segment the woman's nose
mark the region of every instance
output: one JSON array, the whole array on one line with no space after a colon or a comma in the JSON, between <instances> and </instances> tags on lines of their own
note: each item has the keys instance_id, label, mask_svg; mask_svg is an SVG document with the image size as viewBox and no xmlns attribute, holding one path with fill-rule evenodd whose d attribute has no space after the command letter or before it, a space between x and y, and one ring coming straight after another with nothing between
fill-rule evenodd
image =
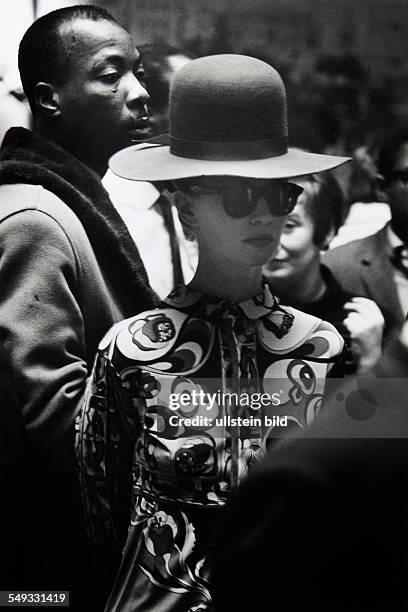
<instances>
[{"instance_id":1,"label":"woman's nose","mask_svg":"<svg viewBox=\"0 0 408 612\"><path fill-rule=\"evenodd\" d=\"M260 195L257 202L255 207L250 216L250 222L256 224L268 224L272 222L273 216L268 205L266 198Z\"/></svg>"}]
</instances>

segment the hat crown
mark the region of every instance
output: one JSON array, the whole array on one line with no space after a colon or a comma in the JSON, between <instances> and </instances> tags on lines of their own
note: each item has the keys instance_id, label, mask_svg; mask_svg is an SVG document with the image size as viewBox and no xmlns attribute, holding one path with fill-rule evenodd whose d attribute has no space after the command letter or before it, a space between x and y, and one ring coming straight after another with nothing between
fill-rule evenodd
<instances>
[{"instance_id":1,"label":"hat crown","mask_svg":"<svg viewBox=\"0 0 408 612\"><path fill-rule=\"evenodd\" d=\"M316 154L288 149L286 97L285 89L279 73L268 64L252 57L229 54L194 59L177 72L170 90L170 139L155 146L136 145L118 152L110 159L110 166L115 173L125 178L150 182L173 181L196 176L238 176L259 179L278 180L328 170L347 162L349 158Z\"/></svg>"},{"instance_id":2,"label":"hat crown","mask_svg":"<svg viewBox=\"0 0 408 612\"><path fill-rule=\"evenodd\" d=\"M277 71L267 63L252 57L230 54L225 54L196 59L184 66L175 76L170 91L170 126L171 150L175 155L205 159L229 159L240 158L241 154L247 157L260 158L272 155L283 155L287 150L287 120L286 95L283 82Z\"/></svg>"}]
</instances>

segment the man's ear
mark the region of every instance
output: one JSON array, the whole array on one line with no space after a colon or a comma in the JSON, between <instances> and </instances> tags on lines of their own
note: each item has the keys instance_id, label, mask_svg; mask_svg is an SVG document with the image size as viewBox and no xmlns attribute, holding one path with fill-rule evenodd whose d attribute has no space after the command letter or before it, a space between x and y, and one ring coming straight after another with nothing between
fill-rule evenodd
<instances>
[{"instance_id":1,"label":"man's ear","mask_svg":"<svg viewBox=\"0 0 408 612\"><path fill-rule=\"evenodd\" d=\"M43 82L38 82L35 87L35 98L36 104L41 113L48 118L60 116L61 113L59 103L59 96L54 86L51 84Z\"/></svg>"}]
</instances>

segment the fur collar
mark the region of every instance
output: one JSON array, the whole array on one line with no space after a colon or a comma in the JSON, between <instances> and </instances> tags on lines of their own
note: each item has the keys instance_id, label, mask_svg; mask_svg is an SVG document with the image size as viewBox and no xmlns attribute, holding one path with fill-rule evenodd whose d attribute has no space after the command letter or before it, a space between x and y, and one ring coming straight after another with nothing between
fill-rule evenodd
<instances>
[{"instance_id":1,"label":"fur collar","mask_svg":"<svg viewBox=\"0 0 408 612\"><path fill-rule=\"evenodd\" d=\"M0 153L0 184L22 183L40 185L55 194L74 212L81 222L88 237L101 269L107 274L111 285L119 296L126 317L154 306L157 301L156 296L149 286L145 269L137 249L122 219L115 209L97 174L54 142L40 135L31 132L23 128L12 128L6 133Z\"/></svg>"}]
</instances>

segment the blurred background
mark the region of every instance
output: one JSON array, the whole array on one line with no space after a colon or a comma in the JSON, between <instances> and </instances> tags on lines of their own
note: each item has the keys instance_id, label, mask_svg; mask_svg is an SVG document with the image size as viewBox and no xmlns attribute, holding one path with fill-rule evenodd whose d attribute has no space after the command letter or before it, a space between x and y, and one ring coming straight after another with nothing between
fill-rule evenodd
<instances>
[{"instance_id":1,"label":"blurred background","mask_svg":"<svg viewBox=\"0 0 408 612\"><path fill-rule=\"evenodd\" d=\"M93 2L110 10L122 25L132 33L136 43L165 42L198 56L226 52L246 53L270 62L281 72L288 90L290 136L291 144L319 152L351 153L362 144L368 146L397 122L404 122L408 114L408 61L407 56L408 0L281 0L98 0ZM35 18L53 9L79 3L48 0L1 0L0 5L0 74L3 90L17 99L21 97L16 60L18 43L24 31Z\"/></svg>"}]
</instances>

